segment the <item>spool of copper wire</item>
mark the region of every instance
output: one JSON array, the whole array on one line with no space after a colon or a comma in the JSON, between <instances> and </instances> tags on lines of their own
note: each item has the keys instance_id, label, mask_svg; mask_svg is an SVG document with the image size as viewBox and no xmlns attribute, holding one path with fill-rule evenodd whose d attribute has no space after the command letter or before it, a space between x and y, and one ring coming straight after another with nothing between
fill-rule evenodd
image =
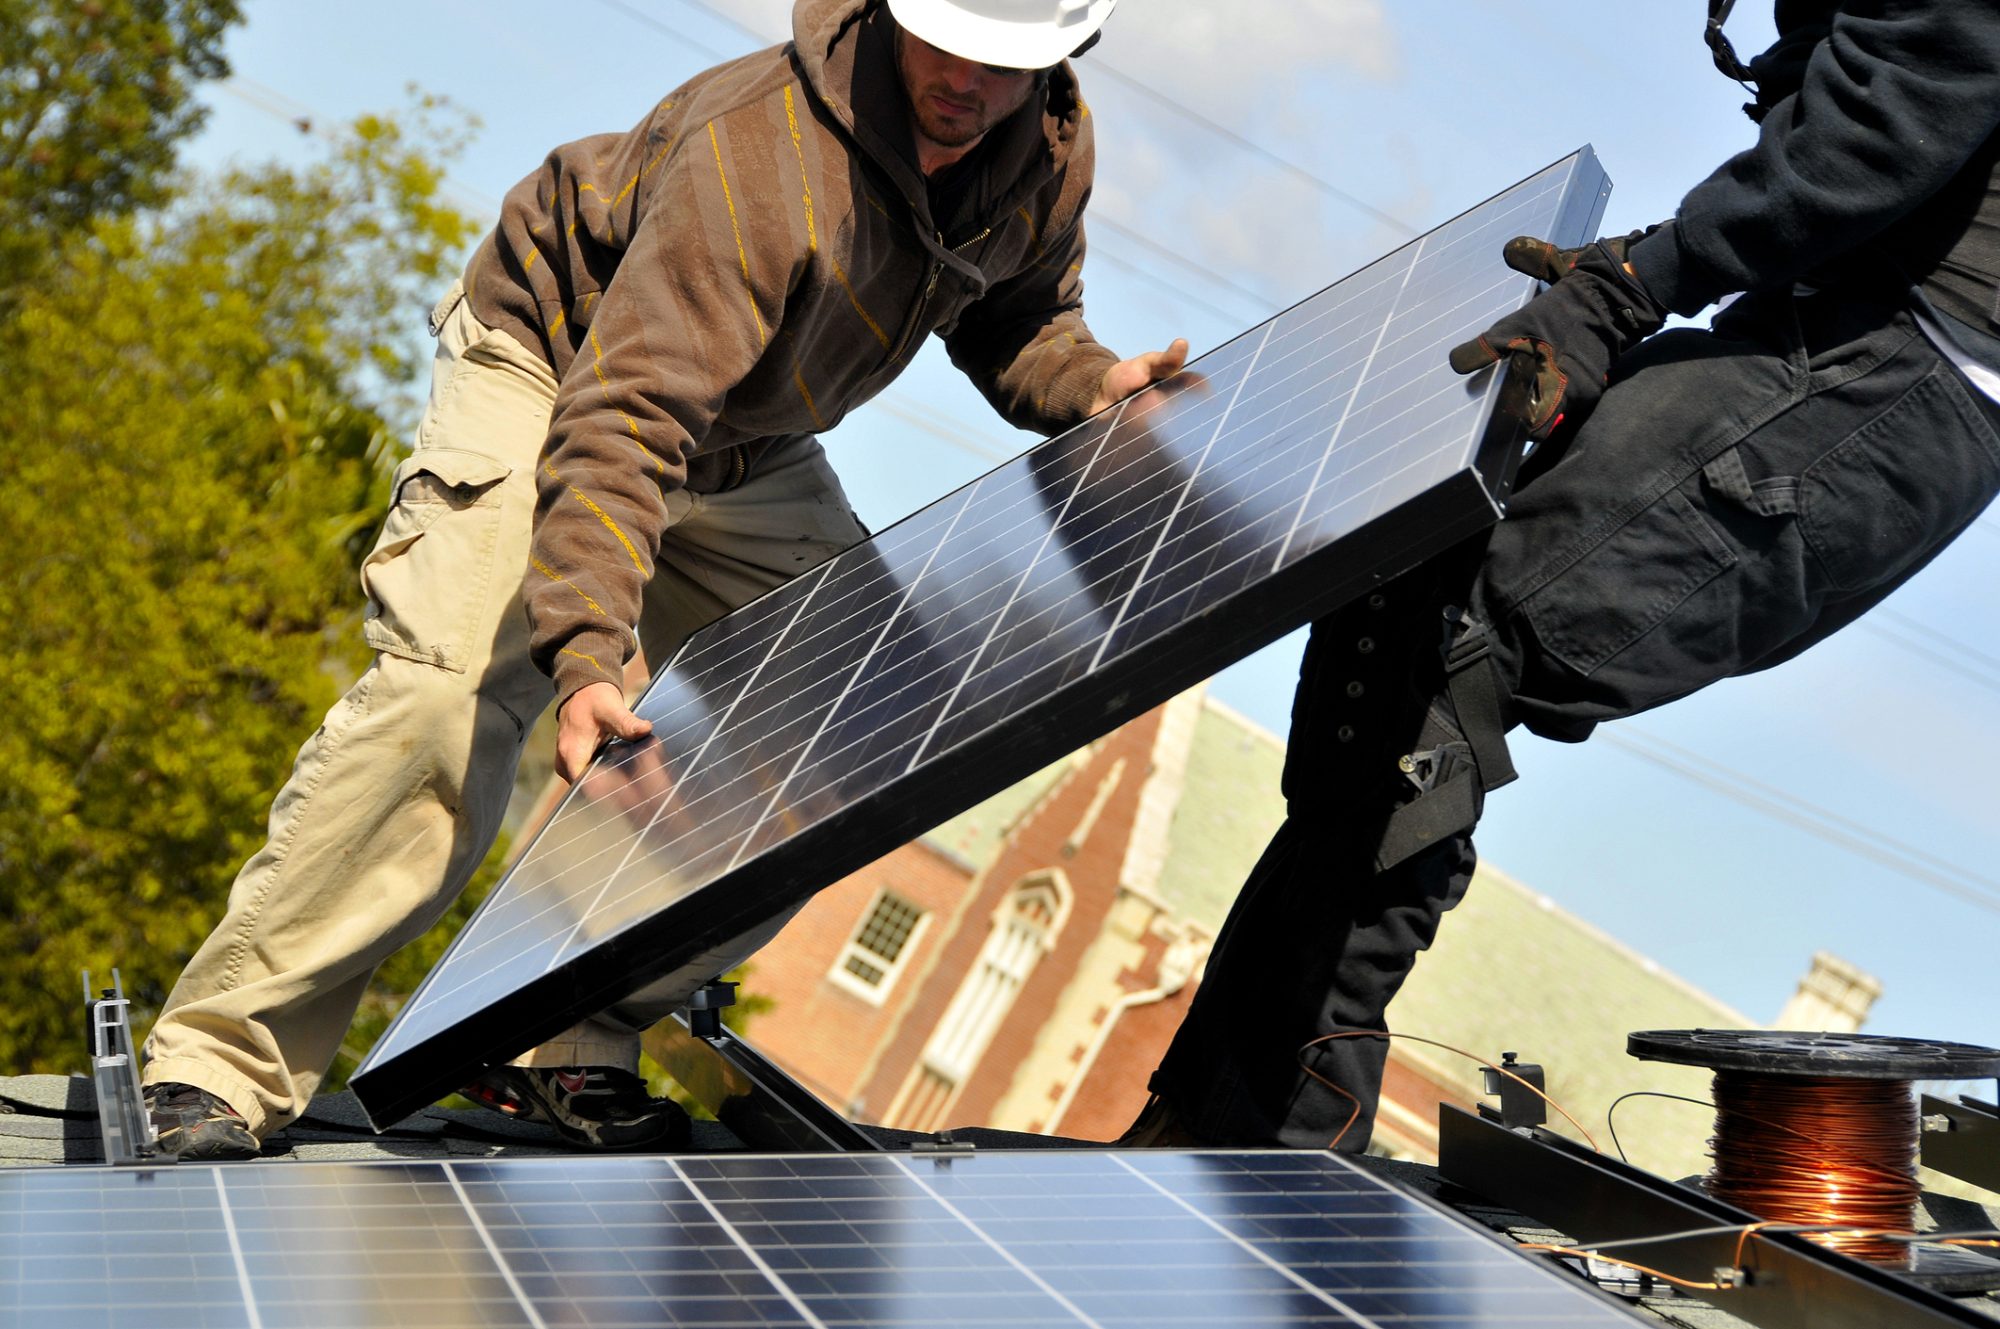
<instances>
[{"instance_id":1,"label":"spool of copper wire","mask_svg":"<svg viewBox=\"0 0 2000 1329\"><path fill-rule=\"evenodd\" d=\"M1711 1089L1716 1111L1709 1193L1763 1218L1805 1225L1852 1229L1808 1236L1827 1246L1873 1263L1906 1264L1911 1245L1879 1234L1912 1232L1919 1189L1916 1176L1917 1110L1910 1081L1718 1070Z\"/></svg>"},{"instance_id":2,"label":"spool of copper wire","mask_svg":"<svg viewBox=\"0 0 2000 1329\"><path fill-rule=\"evenodd\" d=\"M1913 1089L1915 1080L1987 1078L2000 1071L2000 1051L1964 1045L1855 1034L1687 1030L1633 1033L1627 1051L1641 1058L1705 1066L1715 1071L1712 1091L1716 1113L1707 1190L1759 1219L1837 1229L1808 1238L1859 1259L1898 1267L1908 1265L1913 1244L1886 1234L1912 1233L1919 1190L1916 1171L1918 1116Z\"/></svg>"}]
</instances>

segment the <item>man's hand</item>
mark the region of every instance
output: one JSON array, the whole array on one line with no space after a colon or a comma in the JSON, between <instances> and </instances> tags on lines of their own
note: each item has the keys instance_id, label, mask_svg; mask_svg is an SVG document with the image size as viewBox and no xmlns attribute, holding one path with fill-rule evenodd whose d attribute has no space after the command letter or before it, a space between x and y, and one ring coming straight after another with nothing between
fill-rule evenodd
<instances>
[{"instance_id":1,"label":"man's hand","mask_svg":"<svg viewBox=\"0 0 2000 1329\"><path fill-rule=\"evenodd\" d=\"M626 706L620 689L610 682L595 682L581 688L567 699L559 711L555 761L555 774L573 784L587 766L603 741L609 736L633 742L652 733L651 723L633 714Z\"/></svg>"},{"instance_id":2,"label":"man's hand","mask_svg":"<svg viewBox=\"0 0 2000 1329\"><path fill-rule=\"evenodd\" d=\"M1088 413L1093 415L1156 383L1179 373L1186 361L1189 349L1188 340L1176 338L1166 350L1150 352L1119 362L1108 369Z\"/></svg>"},{"instance_id":3,"label":"man's hand","mask_svg":"<svg viewBox=\"0 0 2000 1329\"><path fill-rule=\"evenodd\" d=\"M1628 247L1649 232L1641 231L1574 249L1561 249L1530 236L1515 237L1502 252L1509 267L1551 284L1520 311L1497 322L1482 335L1451 350L1452 369L1465 375L1508 359L1521 395L1502 398L1508 409L1522 419L1532 437L1546 440L1560 428L1573 431L1596 405L1612 364L1625 350L1662 326L1667 311L1650 296L1624 259Z\"/></svg>"}]
</instances>

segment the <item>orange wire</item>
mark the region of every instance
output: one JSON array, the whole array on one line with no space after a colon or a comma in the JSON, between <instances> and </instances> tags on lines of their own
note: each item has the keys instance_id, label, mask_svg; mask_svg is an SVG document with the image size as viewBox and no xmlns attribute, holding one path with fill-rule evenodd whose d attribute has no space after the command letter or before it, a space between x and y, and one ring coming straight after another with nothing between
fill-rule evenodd
<instances>
[{"instance_id":1,"label":"orange wire","mask_svg":"<svg viewBox=\"0 0 2000 1329\"><path fill-rule=\"evenodd\" d=\"M1576 1247L1541 1243L1522 1243L1518 1249L1529 1251L1544 1251L1566 1255L1583 1257L1635 1270L1677 1286L1696 1290L1715 1291L1731 1291L1735 1285L1713 1281L1705 1282L1684 1279L1635 1262Z\"/></svg>"},{"instance_id":2,"label":"orange wire","mask_svg":"<svg viewBox=\"0 0 2000 1329\"><path fill-rule=\"evenodd\" d=\"M1582 1124L1545 1092L1514 1072L1455 1046L1415 1035L1378 1030L1352 1030L1315 1037L1300 1047L1297 1056L1300 1067L1310 1076L1355 1105L1347 1120L1326 1148L1334 1150L1359 1118L1361 1104L1357 1098L1314 1070L1306 1061L1306 1053L1319 1044L1337 1040L1365 1037L1409 1040L1439 1048L1467 1058L1512 1080L1533 1092L1568 1121L1583 1137L1594 1151L1601 1153L1601 1148Z\"/></svg>"},{"instance_id":3,"label":"orange wire","mask_svg":"<svg viewBox=\"0 0 2000 1329\"><path fill-rule=\"evenodd\" d=\"M1894 1230L1837 1229L1822 1225L1795 1224L1774 1220L1764 1220L1739 1227L1729 1268L1744 1270L1744 1255L1750 1238L1761 1232L1789 1232L1809 1236L1877 1237L1896 1243L2000 1247L2000 1240L1984 1236L1933 1236ZM1521 1243L1519 1249L1587 1258L1632 1269L1687 1289L1714 1291L1731 1291L1741 1284L1688 1280L1637 1262L1605 1254L1601 1248L1547 1243ZM1732 1229L1722 1228L1672 1232L1605 1243L1605 1247L1656 1244L1702 1235L1720 1235Z\"/></svg>"}]
</instances>

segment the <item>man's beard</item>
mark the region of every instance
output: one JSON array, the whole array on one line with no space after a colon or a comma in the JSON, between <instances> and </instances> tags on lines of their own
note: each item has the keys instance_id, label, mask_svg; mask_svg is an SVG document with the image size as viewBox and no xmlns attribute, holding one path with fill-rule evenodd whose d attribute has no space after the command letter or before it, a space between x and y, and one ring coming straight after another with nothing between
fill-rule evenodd
<instances>
[{"instance_id":1,"label":"man's beard","mask_svg":"<svg viewBox=\"0 0 2000 1329\"><path fill-rule=\"evenodd\" d=\"M914 101L913 112L918 130L929 141L945 148L958 148L974 142L1007 115L991 115L985 102L974 105L969 114L946 118L927 102L932 90L926 90ZM939 93L951 101L949 94Z\"/></svg>"}]
</instances>

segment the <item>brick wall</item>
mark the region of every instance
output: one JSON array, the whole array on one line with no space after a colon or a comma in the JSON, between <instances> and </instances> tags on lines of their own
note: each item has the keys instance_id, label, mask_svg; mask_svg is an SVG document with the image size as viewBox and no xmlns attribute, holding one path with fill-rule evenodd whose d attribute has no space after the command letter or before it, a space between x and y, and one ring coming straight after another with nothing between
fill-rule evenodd
<instances>
[{"instance_id":1,"label":"brick wall","mask_svg":"<svg viewBox=\"0 0 2000 1329\"><path fill-rule=\"evenodd\" d=\"M758 1048L831 1105L845 1110L855 1098L878 1045L893 1031L944 933L943 922L960 903L972 878L964 866L920 841L902 847L818 894L752 962L745 990L772 999L774 1007L755 1021L749 1035ZM898 970L877 1005L828 977L882 889L886 888L926 912L907 945Z\"/></svg>"},{"instance_id":2,"label":"brick wall","mask_svg":"<svg viewBox=\"0 0 2000 1329\"><path fill-rule=\"evenodd\" d=\"M1156 710L1114 731L1022 821L981 876L951 935L940 938L935 968L912 999L911 1015L884 1048L878 1065L858 1094L871 1118L885 1120L918 1065L923 1048L962 982L973 972L989 937L995 913L1025 878L1059 868L1073 891L1068 915L1050 950L1035 965L976 1067L944 1114L950 1124L982 1124L1006 1090L1112 907L1159 717ZM1070 839L1096 803L1095 814L1080 844Z\"/></svg>"}]
</instances>

